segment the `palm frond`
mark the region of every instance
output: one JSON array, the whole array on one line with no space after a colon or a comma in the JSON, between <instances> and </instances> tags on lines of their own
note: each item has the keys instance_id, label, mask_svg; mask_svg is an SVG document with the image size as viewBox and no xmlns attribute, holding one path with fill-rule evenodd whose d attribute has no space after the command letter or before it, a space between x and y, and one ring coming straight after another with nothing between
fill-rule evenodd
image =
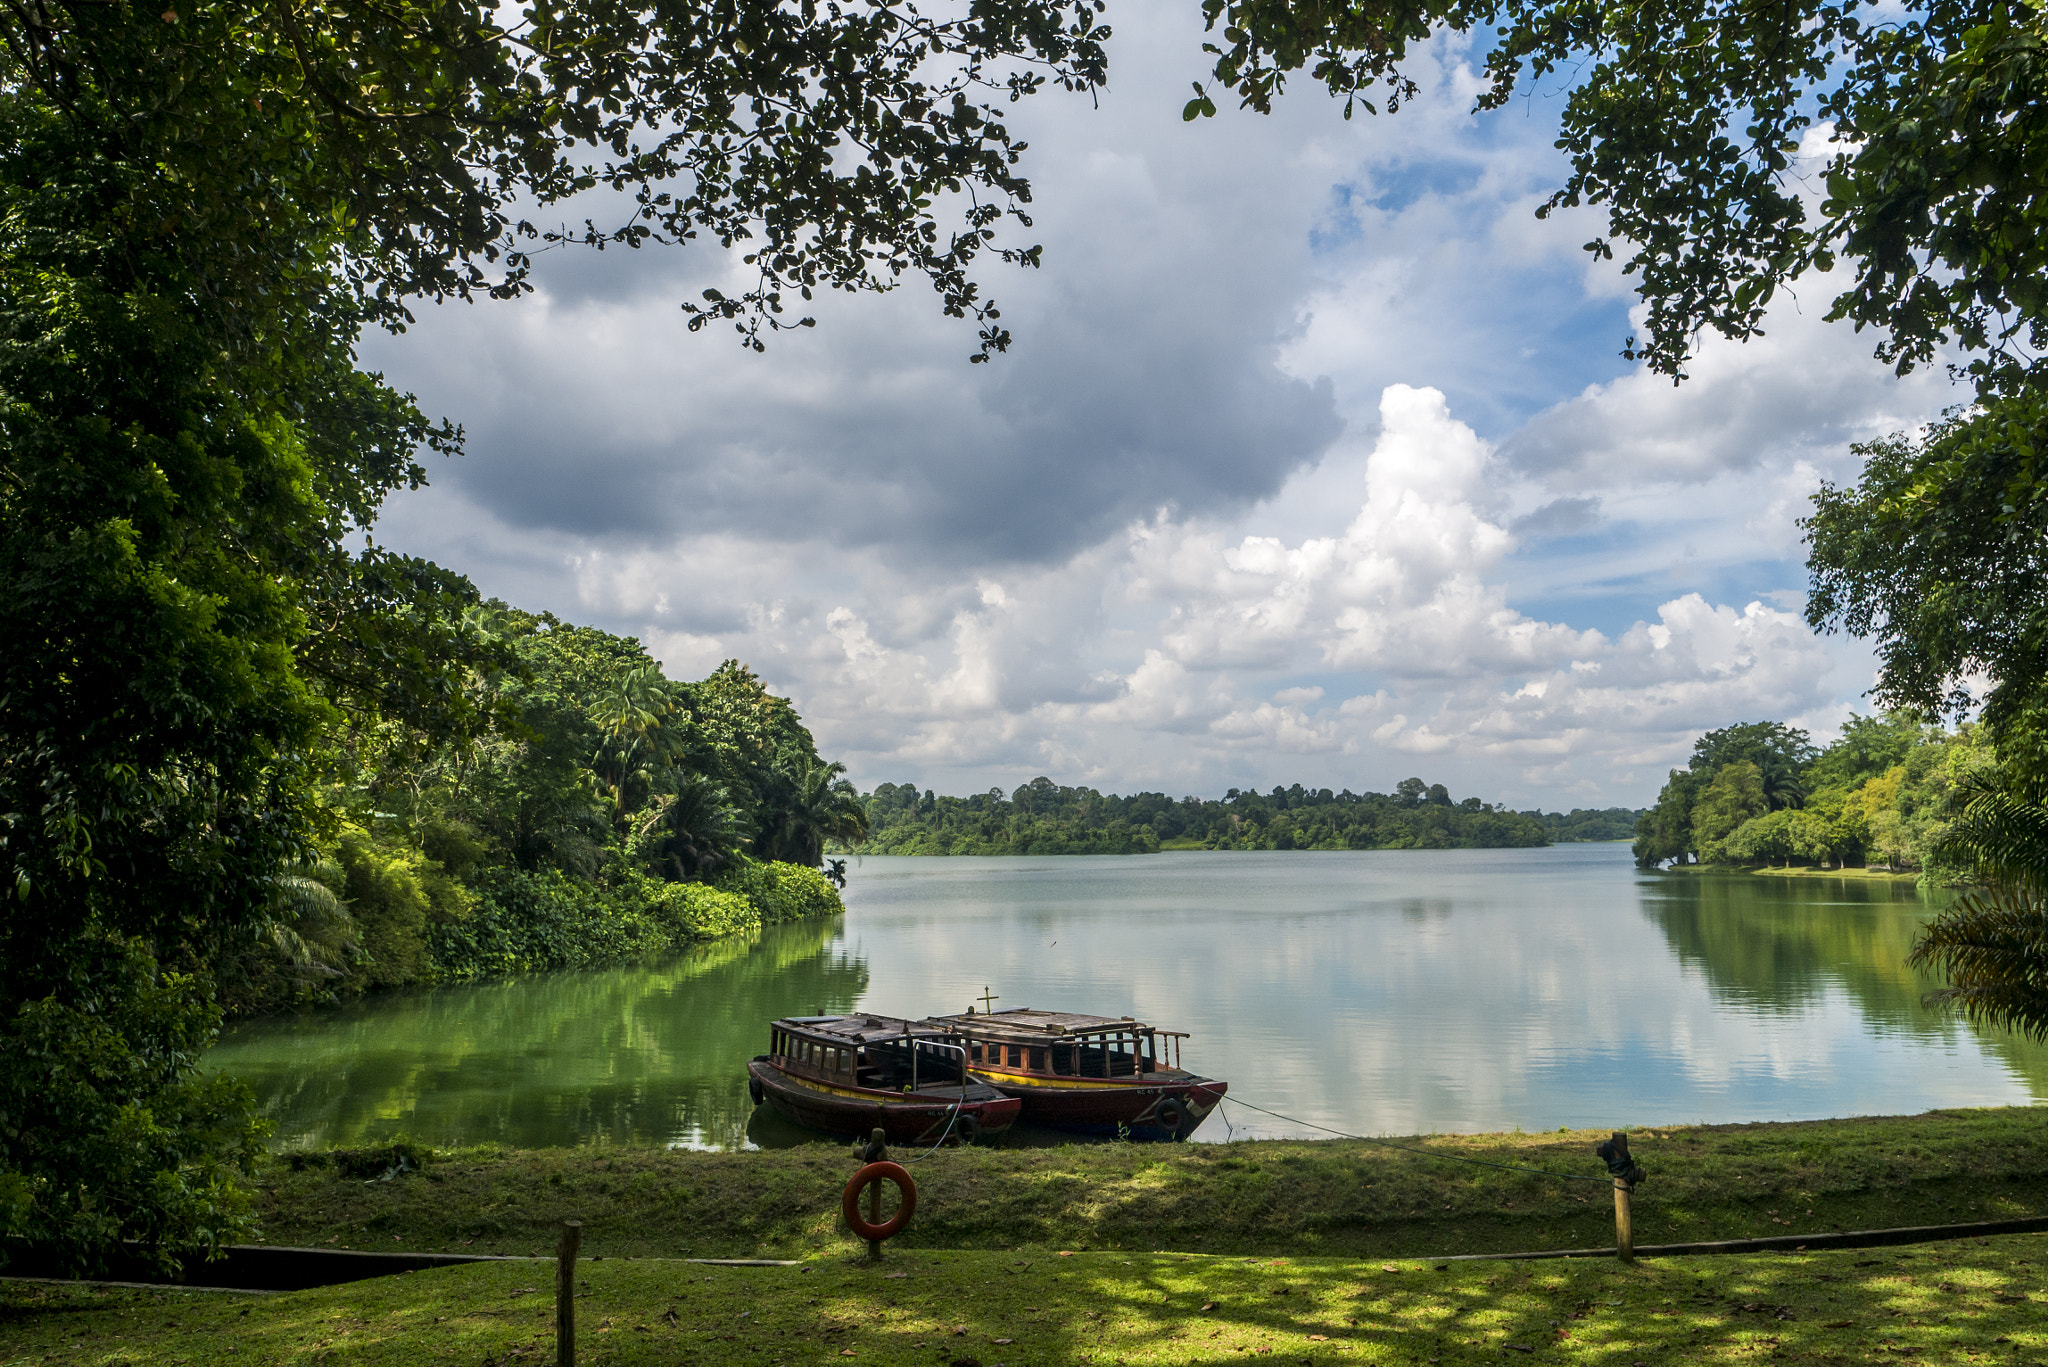
<instances>
[{"instance_id":1,"label":"palm frond","mask_svg":"<svg viewBox=\"0 0 2048 1367\"><path fill-rule=\"evenodd\" d=\"M258 923L258 937L268 940L294 971L312 977L339 977L354 939L354 922L344 902L324 883L305 874L287 872L272 879L277 896L277 912Z\"/></svg>"},{"instance_id":2,"label":"palm frond","mask_svg":"<svg viewBox=\"0 0 2048 1367\"><path fill-rule=\"evenodd\" d=\"M2013 1029L2036 1041L2048 1040L2048 903L2044 903L2040 881L2000 878L1985 888L1970 892L1924 927L1907 961L1912 966L1940 972L1948 985L1924 998L1928 1005L1959 1012L1974 1025Z\"/></svg>"},{"instance_id":3,"label":"palm frond","mask_svg":"<svg viewBox=\"0 0 2048 1367\"><path fill-rule=\"evenodd\" d=\"M1939 852L1950 860L1972 866L1987 880L2006 881L2041 887L2048 886L2048 807L2038 792L2004 786L1992 775L1979 773L1960 779L1950 801L1956 813L1942 837Z\"/></svg>"}]
</instances>

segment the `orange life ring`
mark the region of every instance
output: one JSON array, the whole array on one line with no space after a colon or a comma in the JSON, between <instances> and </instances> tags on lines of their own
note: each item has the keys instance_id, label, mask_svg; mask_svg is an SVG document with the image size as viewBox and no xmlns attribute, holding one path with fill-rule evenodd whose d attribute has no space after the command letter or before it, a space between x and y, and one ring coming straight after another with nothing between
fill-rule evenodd
<instances>
[{"instance_id":1,"label":"orange life ring","mask_svg":"<svg viewBox=\"0 0 2048 1367\"><path fill-rule=\"evenodd\" d=\"M845 1187L842 1200L842 1213L849 1228L859 1237L869 1240L887 1239L902 1229L910 1220L916 1204L916 1188L911 1175L899 1164L887 1160L866 1164L854 1174ZM860 1196L870 1183L887 1180L894 1183L901 1192L901 1203L895 1214L881 1224L871 1224L860 1212Z\"/></svg>"}]
</instances>

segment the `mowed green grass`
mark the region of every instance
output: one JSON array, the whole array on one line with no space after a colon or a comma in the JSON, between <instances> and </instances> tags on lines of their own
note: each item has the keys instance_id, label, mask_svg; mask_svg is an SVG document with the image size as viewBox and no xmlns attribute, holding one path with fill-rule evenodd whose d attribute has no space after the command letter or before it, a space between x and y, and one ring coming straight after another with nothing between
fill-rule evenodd
<instances>
[{"instance_id":1,"label":"mowed green grass","mask_svg":"<svg viewBox=\"0 0 2048 1367\"><path fill-rule=\"evenodd\" d=\"M921 1192L916 1220L897 1245L933 1249L1173 1249L1197 1253L1377 1257L1611 1246L1614 1237L1611 1188L1593 1151L1605 1131L1411 1138L1429 1157L1350 1141L945 1150L911 1165ZM257 1182L263 1241L280 1244L528 1255L551 1251L562 1219L582 1219L590 1253L642 1257L805 1256L838 1245L840 1190L858 1163L847 1148L821 1144L776 1152L698 1153L651 1149L470 1150L433 1159L422 1172L369 1183L332 1166L267 1165ZM1651 1175L1634 1196L1636 1241L1651 1244L2048 1215L2048 1109L2019 1107L1789 1124L1689 1126L1634 1131L1631 1146ZM1572 1182L1443 1160L1455 1156L1599 1178Z\"/></svg>"},{"instance_id":2,"label":"mowed green grass","mask_svg":"<svg viewBox=\"0 0 2048 1367\"><path fill-rule=\"evenodd\" d=\"M579 1265L579 1362L585 1364L818 1365L857 1362L943 1367L1042 1367L1046 1364L1383 1363L1430 1367L1522 1361L1612 1367L1779 1363L2023 1364L2048 1360L2048 1297L2038 1290L2048 1236L2026 1235L1906 1249L1779 1256L1673 1258L1625 1266L1603 1259L1511 1263L1243 1257L1141 1252L904 1251L872 1265L850 1240L795 1267L723 1268L668 1261L604 1259ZM305 1364L501 1366L553 1362L553 1266L546 1261L470 1265L275 1297L11 1284L0 1290L0 1367L22 1364Z\"/></svg>"}]
</instances>

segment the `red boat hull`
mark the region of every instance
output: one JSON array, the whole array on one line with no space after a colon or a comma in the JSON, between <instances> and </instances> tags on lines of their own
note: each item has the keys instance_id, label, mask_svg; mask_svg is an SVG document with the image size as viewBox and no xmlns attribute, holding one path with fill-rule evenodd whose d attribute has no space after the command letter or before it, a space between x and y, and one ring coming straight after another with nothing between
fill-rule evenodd
<instances>
[{"instance_id":1,"label":"red boat hull","mask_svg":"<svg viewBox=\"0 0 2048 1367\"><path fill-rule=\"evenodd\" d=\"M955 1103L956 1088L929 1089L913 1094L827 1085L789 1075L759 1057L748 1064L749 1074L759 1085L764 1103L794 1124L832 1134L866 1139L875 1128L883 1129L888 1143L906 1145L938 1143L952 1121L954 1136L962 1129L954 1114L972 1119L980 1137L991 1137L1007 1129L1017 1119L1022 1103L1009 1095Z\"/></svg>"},{"instance_id":2,"label":"red boat hull","mask_svg":"<svg viewBox=\"0 0 2048 1367\"><path fill-rule=\"evenodd\" d=\"M1172 1079L1088 1080L1083 1086L1066 1077L1044 1079L1011 1071L991 1072L976 1068L972 1074L1021 1102L1020 1119L1030 1124L1095 1133L1125 1133L1140 1139L1177 1140L1186 1138L1220 1103L1228 1089L1225 1082L1190 1076ZM1181 1112L1176 1123L1167 1124L1169 1103Z\"/></svg>"}]
</instances>

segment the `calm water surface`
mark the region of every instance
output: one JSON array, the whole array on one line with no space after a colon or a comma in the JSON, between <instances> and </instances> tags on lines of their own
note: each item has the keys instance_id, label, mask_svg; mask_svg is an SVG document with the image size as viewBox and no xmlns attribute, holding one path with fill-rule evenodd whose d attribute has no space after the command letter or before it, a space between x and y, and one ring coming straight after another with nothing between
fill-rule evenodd
<instances>
[{"instance_id":1,"label":"calm water surface","mask_svg":"<svg viewBox=\"0 0 2048 1367\"><path fill-rule=\"evenodd\" d=\"M1314 1133L1310 1125L1368 1134L1802 1118L2028 1102L2048 1096L2048 1050L1977 1032L1920 1008L1926 985L1902 965L1916 927L1934 908L1908 885L1871 881L1640 874L1622 843L1514 851L1180 854L1015 859L867 858L852 870L844 921L788 927L656 964L390 995L334 1011L242 1024L210 1056L254 1085L283 1145L351 1143L404 1131L430 1143L563 1144L590 1138L727 1147L795 1138L752 1114L742 1072L774 1016L865 1008L910 1016L963 1010L991 988L998 1004L1127 1015L1189 1032L1187 1064L1231 1083L1231 1095L1295 1118L1295 1124L1229 1104L1195 1138Z\"/></svg>"}]
</instances>

